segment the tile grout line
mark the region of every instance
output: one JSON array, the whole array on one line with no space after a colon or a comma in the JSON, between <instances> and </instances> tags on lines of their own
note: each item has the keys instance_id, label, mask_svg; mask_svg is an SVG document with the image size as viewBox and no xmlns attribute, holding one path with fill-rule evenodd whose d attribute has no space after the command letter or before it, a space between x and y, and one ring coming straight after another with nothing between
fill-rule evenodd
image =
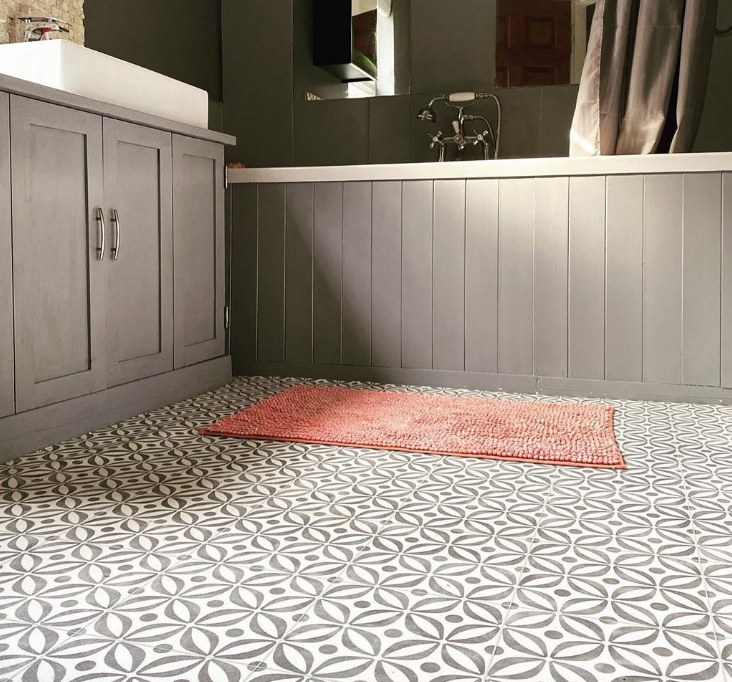
<instances>
[{"instance_id":1,"label":"tile grout line","mask_svg":"<svg viewBox=\"0 0 732 682\"><path fill-rule=\"evenodd\" d=\"M547 506L555 491L555 482L559 477L560 467L556 466L551 479L551 483L541 511L539 514L539 520L534 531L527 541L528 547L526 556L517 573L516 583L507 601L509 605L506 616L510 617L510 612L517 598L520 581L524 574L524 570L528 565L533 547L535 537L539 534L541 522L544 517ZM494 648L488 663L486 673L484 677L484 682L489 682L492 668L499 648L504 641L506 624L504 620L501 624Z\"/></svg>"},{"instance_id":2,"label":"tile grout line","mask_svg":"<svg viewBox=\"0 0 732 682\"><path fill-rule=\"evenodd\" d=\"M43 548L50 543L61 539L63 535L53 535L49 536L44 536L39 542L33 550ZM83 458L85 459L102 455L104 451L115 446L111 445L102 446L98 451L90 455L85 455ZM62 447L74 443L78 443L82 437L81 437L60 443L60 447ZM82 506L74 509L59 510L65 512L73 511L78 512L84 512L85 508L83 504ZM153 412L150 412L146 412L124 421L129 421L140 418ZM39 455L36 453L32 453L27 457L38 457L40 461L43 461L43 455ZM195 401L197 398L192 398L181 402L185 404ZM171 462L181 459L177 457L170 457ZM30 535L30 537L38 537L24 532L22 535ZM6 562L0 562L0 568L5 565ZM118 503L110 502L110 506L114 506ZM204 394L206 397L210 393L213 395L215 391ZM110 489L103 492L114 492ZM123 520L129 517L119 517ZM16 504L22 504L25 502L20 502ZM89 434L83 434L84 437ZM130 440L125 442L131 442L132 438ZM17 518L25 518L23 517L14 517ZM130 454L136 454L131 452ZM91 511L89 508L87 511ZM70 529L73 526L69 526ZM140 535L136 533L135 535Z\"/></svg>"},{"instance_id":3,"label":"tile grout line","mask_svg":"<svg viewBox=\"0 0 732 682\"><path fill-rule=\"evenodd\" d=\"M254 511L263 507L266 505L267 501L271 500L275 496L274 494L267 497L264 501L253 507L250 511ZM311 472L326 460L322 459L309 468L301 472L303 476ZM172 565L165 571L173 569L190 558L191 557L183 558L171 564ZM382 527L388 524L390 519L395 516L399 509L397 507L390 515L388 519L382 521L381 525ZM228 529L223 529L215 534L206 542L212 541L221 534L228 532ZM286 637L298 624L294 624L285 634L281 640L277 640L280 644ZM341 576L356 559L355 556L353 561L346 564L342 570L338 575ZM160 576L158 575L152 577L149 581L145 583L144 587L148 587L152 582ZM317 601L322 595L322 593L315 597L310 608L314 608ZM93 627L100 619L104 614L96 617L89 627ZM172 651L189 656L191 652L181 651L174 649ZM293 483L289 483L284 487L280 491L289 489L293 487ZM126 599L114 606L118 607L130 599ZM241 668L238 664L229 662L229 664L237 668ZM106 640L109 638L100 634L98 638ZM418 484L428 479L427 476L417 482ZM242 682L243 682L251 676L246 674L246 677L242 678ZM405 454L403 453L395 453L388 450L388 454ZM244 668L242 672L246 673L248 671ZM251 674L253 674L258 671L252 671ZM338 578L333 581L334 585ZM51 654L52 650L47 653ZM309 609L306 613L310 613ZM81 632L79 635L85 633ZM269 660L268 656L267 660Z\"/></svg>"},{"instance_id":4,"label":"tile grout line","mask_svg":"<svg viewBox=\"0 0 732 682\"><path fill-rule=\"evenodd\" d=\"M59 642L53 647L43 654L43 658L49 656L55 651L68 642L76 637L81 636L87 633L88 628L93 628L95 624L111 610L111 607L101 613L85 628L72 628L69 630L58 628L49 628L60 633L65 633L65 637L60 638ZM153 576L141 586L139 586L140 592L121 600L115 607L121 606L132 598L141 594L144 589L148 587L161 575L159 573ZM33 662L19 670L17 675L10 678L13 681L18 679L35 663ZM271 499L274 495L270 495L266 499L255 506L249 511L253 511L265 505L267 501ZM324 460L320 460L312 466L302 472L303 475L310 472L318 466ZM222 533L228 531L222 529L213 534L208 541L212 541ZM180 559L173 562L167 570L169 570L180 564L187 559ZM102 635L93 635L105 640L114 641ZM288 490L292 485L292 483L288 483L282 490ZM179 653L184 653L189 656L191 652L176 652ZM76 634L69 634L77 630ZM50 538L48 542L54 541ZM90 589L94 589L93 585Z\"/></svg>"},{"instance_id":5,"label":"tile grout line","mask_svg":"<svg viewBox=\"0 0 732 682\"><path fill-rule=\"evenodd\" d=\"M700 535L696 527L692 513L692 504L690 496L691 489L688 484L684 475L685 471L680 449L681 445L671 407L669 404L667 408L671 424L671 432L677 455L677 465L680 476L682 488L687 508L684 512L688 514L690 528L694 541L695 557L698 563L702 583L705 593L705 600L707 604L711 628L715 638L714 646L719 656L722 675L725 680L730 679L725 669L723 655L723 642L731 640L720 635L715 619L713 602L711 596L712 591L707 581L706 570L707 558L703 556L698 541Z\"/></svg>"},{"instance_id":6,"label":"tile grout line","mask_svg":"<svg viewBox=\"0 0 732 682\"><path fill-rule=\"evenodd\" d=\"M548 505L561 491L557 490L556 486L561 474L561 469L556 467L550 478L551 484L547 492L539 519L539 521L530 537L531 539L524 559L521 565L521 569L526 567L530 559L533 546L533 540L541 531L542 522L547 517L545 513ZM689 498L689 493L692 489L682 474L680 489L687 502L688 506L684 513L689 519L696 560L702 560L699 547L697 540L700 534L693 520L691 513L691 502ZM672 421L674 444L676 447L674 454L675 459L674 468L683 474L685 470L683 464L683 460L678 449L679 441L670 407L671 406L667 406L666 413ZM334 579L332 584L338 584L337 582L349 568L357 561L358 557L362 556L365 550L361 549L350 561L346 563ZM381 530L390 523L403 507L405 503L401 503L386 518L379 520L378 526ZM495 648L490 657L487 671L484 680L490 679L490 671L493 663L496 657ZM503 622L500 627L499 633L496 637L497 642L496 647L503 642L505 624ZM318 596L313 599L313 603L310 608L306 613L311 613L317 601L326 590L330 589L330 586L325 586ZM512 589L511 602L515 600L519 588L518 584L521 578L521 573L519 573L516 586ZM273 495L269 496L251 508L256 510L266 505ZM306 472L312 472L326 460L319 460L311 466L304 470ZM247 671L246 668L240 669L237 662L235 666L245 675L247 680L253 673L261 671ZM416 481L412 489L413 492L418 485L430 479L429 473L422 478ZM295 478L283 486L282 490L287 490L293 487ZM297 626L297 623L288 629L283 638L277 641L279 642L284 641L289 633ZM212 541L222 533L227 531L222 530L215 533L206 542ZM180 565L181 561L186 561L182 559L179 561L174 561L169 568ZM711 616L711 604L707 596L706 601ZM22 676L29 666L22 668L18 674ZM271 660L274 649L268 654L267 661ZM150 582L155 580L156 575L151 580L145 583L145 587L149 586ZM57 649L59 644L50 649L48 653ZM44 626L56 631L58 629L48 626ZM97 622L100 617L94 619L93 623ZM590 620L594 620L593 617L586 617ZM557 609L557 613L561 613L561 609ZM59 630L62 632L68 632L68 630ZM69 641L68 637L62 641ZM434 472L434 467L429 470ZM190 656L190 651L185 653ZM345 584L351 584L347 580ZM388 588L397 590L400 588ZM108 639L101 636L100 639ZM712 618L712 624L714 628L713 618ZM377 589L375 586L370 589ZM369 587L367 584L363 587Z\"/></svg>"},{"instance_id":7,"label":"tile grout line","mask_svg":"<svg viewBox=\"0 0 732 682\"><path fill-rule=\"evenodd\" d=\"M57 644L44 654L44 656L50 655L54 651L75 637L85 634L88 628L73 628L69 629L57 628L50 628L59 633L62 633L67 636L61 638ZM44 546L60 538L55 535L43 539L37 546L38 547ZM107 609L92 620L93 621L86 627L92 628L111 609ZM137 586L141 591L150 586L160 574L153 576L141 586ZM23 667L18 671L18 675L10 678L14 680L18 678L24 674L26 670L30 668L33 664L33 661L31 663ZM274 495L270 495L264 500L252 508L252 510L262 508ZM300 473L304 475L312 471L324 461L320 460L307 469ZM184 559L180 559L171 563L171 564L168 570L173 568L186 560ZM31 453L30 457L38 458L38 460L43 461L43 455L41 454ZM221 530L212 535L209 541L212 541L222 533L227 531ZM127 599L122 599L116 606L123 604L136 595L128 595ZM91 457L101 453L108 447L112 447L113 446L101 447L100 452L95 452ZM196 400L196 397L182 402L187 404ZM282 490L286 490L292 487L292 483L288 483ZM133 419L137 419L149 413L142 413L142 414L132 418ZM67 443L78 443L79 439L73 439ZM30 467L33 464L38 462L33 461L28 463ZM98 636L102 639L109 639L101 635ZM34 625L48 627L40 623ZM211 395L215 395L215 391L209 392ZM90 586L90 590L94 589L94 586ZM170 422L175 422L175 419L171 419ZM73 636L69 633L76 632ZM227 408L232 406L227 404ZM178 652L182 654L187 652ZM139 533L134 534L139 536ZM171 458L171 460L178 458ZM82 434L85 436L88 434ZM62 446L66 444L64 442ZM131 440L126 442L131 442Z\"/></svg>"},{"instance_id":8,"label":"tile grout line","mask_svg":"<svg viewBox=\"0 0 732 682\"><path fill-rule=\"evenodd\" d=\"M366 550L365 548L358 551L351 561L347 562L338 574L330 581L331 585L327 587L319 594L314 598L313 602L303 616L309 616L314 610L318 600L322 598L323 594L337 584L351 584L342 582L341 577L357 560ZM300 620L291 626L276 643L268 654L263 662L264 668L251 671L241 682L247 682L254 675L263 670L272 669L276 671L281 671L279 667L273 668L269 665L274 655L275 649L280 645L287 640L288 636L298 627ZM379 531L387 526L406 502L401 504L384 520L379 524ZM429 480L429 474L416 482L415 487ZM389 455L396 454L405 454L392 451L386 451ZM312 671L302 675L312 675ZM371 590L378 589L378 588L372 586ZM364 589L369 586L363 585Z\"/></svg>"}]
</instances>

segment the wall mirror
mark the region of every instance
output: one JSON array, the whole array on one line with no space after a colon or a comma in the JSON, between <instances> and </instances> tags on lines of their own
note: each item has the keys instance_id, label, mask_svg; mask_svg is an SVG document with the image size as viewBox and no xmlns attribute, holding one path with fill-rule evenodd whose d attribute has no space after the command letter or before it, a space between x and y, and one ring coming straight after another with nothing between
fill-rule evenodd
<instances>
[{"instance_id":1,"label":"wall mirror","mask_svg":"<svg viewBox=\"0 0 732 682\"><path fill-rule=\"evenodd\" d=\"M595 0L313 0L313 64L329 75L310 88L311 99L325 99L366 97L515 87L565 85L579 82L583 66Z\"/></svg>"}]
</instances>

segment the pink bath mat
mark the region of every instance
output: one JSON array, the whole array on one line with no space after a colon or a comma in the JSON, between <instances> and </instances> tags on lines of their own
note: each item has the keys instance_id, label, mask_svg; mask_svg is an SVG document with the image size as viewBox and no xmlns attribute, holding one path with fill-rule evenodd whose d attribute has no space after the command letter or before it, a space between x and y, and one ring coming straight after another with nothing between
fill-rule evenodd
<instances>
[{"instance_id":1,"label":"pink bath mat","mask_svg":"<svg viewBox=\"0 0 732 682\"><path fill-rule=\"evenodd\" d=\"M522 400L501 400L472 397L452 397L400 392L386 392L329 387L296 386L288 389L218 422L202 431L203 435L278 441L348 446L573 466L624 469L625 465L613 431L613 407L593 404L553 403Z\"/></svg>"}]
</instances>

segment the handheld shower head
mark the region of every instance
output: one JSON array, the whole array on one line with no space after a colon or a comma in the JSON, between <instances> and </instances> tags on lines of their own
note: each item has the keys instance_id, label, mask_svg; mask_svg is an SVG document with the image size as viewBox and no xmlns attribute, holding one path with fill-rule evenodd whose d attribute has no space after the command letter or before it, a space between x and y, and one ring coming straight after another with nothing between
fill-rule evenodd
<instances>
[{"instance_id":1,"label":"handheld shower head","mask_svg":"<svg viewBox=\"0 0 732 682\"><path fill-rule=\"evenodd\" d=\"M447 95L439 95L430 100L427 106L419 110L417 116L418 120L428 123L435 123L437 120L437 116L434 108L434 104L439 101L447 101Z\"/></svg>"}]
</instances>

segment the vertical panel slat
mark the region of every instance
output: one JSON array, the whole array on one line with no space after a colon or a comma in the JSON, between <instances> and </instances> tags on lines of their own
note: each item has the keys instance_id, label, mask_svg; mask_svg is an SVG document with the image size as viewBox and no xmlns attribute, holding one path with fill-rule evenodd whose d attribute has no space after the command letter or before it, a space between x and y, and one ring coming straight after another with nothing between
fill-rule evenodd
<instances>
[{"instance_id":1,"label":"vertical panel slat","mask_svg":"<svg viewBox=\"0 0 732 682\"><path fill-rule=\"evenodd\" d=\"M466 371L497 373L498 341L497 321L498 317L498 207L499 197L497 180L469 180L466 189L466 212L465 335L465 359Z\"/></svg>"},{"instance_id":2,"label":"vertical panel slat","mask_svg":"<svg viewBox=\"0 0 732 682\"><path fill-rule=\"evenodd\" d=\"M572 177L570 181L570 236L569 259L569 376L574 378L603 379L605 371L605 214L606 205L605 177Z\"/></svg>"},{"instance_id":3,"label":"vertical panel slat","mask_svg":"<svg viewBox=\"0 0 732 682\"><path fill-rule=\"evenodd\" d=\"M402 182L376 182L373 186L372 267L372 366L397 367L401 366L401 204Z\"/></svg>"},{"instance_id":4,"label":"vertical panel slat","mask_svg":"<svg viewBox=\"0 0 732 682\"><path fill-rule=\"evenodd\" d=\"M461 180L435 181L434 212L433 304L433 367L437 369L463 371L465 366L464 328L465 298L465 202L466 182Z\"/></svg>"},{"instance_id":5,"label":"vertical panel slat","mask_svg":"<svg viewBox=\"0 0 732 682\"><path fill-rule=\"evenodd\" d=\"M411 181L403 184L402 269L402 366L406 368L428 369L432 367L432 337L433 217L433 181Z\"/></svg>"},{"instance_id":6,"label":"vertical panel slat","mask_svg":"<svg viewBox=\"0 0 732 682\"><path fill-rule=\"evenodd\" d=\"M284 184L264 184L259 186L258 267L258 336L257 351L259 360L264 361L281 362L284 358L284 292L285 188Z\"/></svg>"},{"instance_id":7,"label":"vertical panel slat","mask_svg":"<svg viewBox=\"0 0 732 682\"><path fill-rule=\"evenodd\" d=\"M343 363L349 365L369 366L371 358L371 226L372 187L370 182L353 182L344 184L343 265Z\"/></svg>"},{"instance_id":8,"label":"vertical panel slat","mask_svg":"<svg viewBox=\"0 0 732 682\"><path fill-rule=\"evenodd\" d=\"M606 267L607 285L606 306L606 379L620 381L642 381L643 375L643 176L610 176L607 180L607 250Z\"/></svg>"},{"instance_id":9,"label":"vertical panel slat","mask_svg":"<svg viewBox=\"0 0 732 682\"><path fill-rule=\"evenodd\" d=\"M253 184L234 186L232 204L232 236L231 259L233 266L231 270L231 327L230 332L232 361L234 373L244 373L257 358L257 285L258 195L258 186Z\"/></svg>"},{"instance_id":10,"label":"vertical panel slat","mask_svg":"<svg viewBox=\"0 0 732 682\"><path fill-rule=\"evenodd\" d=\"M288 362L305 363L312 362L312 322L313 244L314 185L310 183L288 184L286 192L286 249L285 268L286 272L285 287L285 357Z\"/></svg>"},{"instance_id":11,"label":"vertical panel slat","mask_svg":"<svg viewBox=\"0 0 732 682\"><path fill-rule=\"evenodd\" d=\"M499 292L498 325L498 369L499 373L531 375L533 371L533 248L534 226L534 179L508 179L500 181L499 226Z\"/></svg>"},{"instance_id":12,"label":"vertical panel slat","mask_svg":"<svg viewBox=\"0 0 732 682\"><path fill-rule=\"evenodd\" d=\"M720 298L721 272L721 174L710 174L689 174L684 177L683 256L683 347L682 380L685 385L720 386L721 305Z\"/></svg>"},{"instance_id":13,"label":"vertical panel slat","mask_svg":"<svg viewBox=\"0 0 732 682\"><path fill-rule=\"evenodd\" d=\"M722 250L723 268L722 291L722 321L721 362L722 386L732 389L732 173L724 173L723 178L723 245Z\"/></svg>"},{"instance_id":14,"label":"vertical panel slat","mask_svg":"<svg viewBox=\"0 0 732 682\"><path fill-rule=\"evenodd\" d=\"M343 183L316 183L315 188L313 305L314 357L316 363L331 364L341 364L342 251L343 247Z\"/></svg>"},{"instance_id":15,"label":"vertical panel slat","mask_svg":"<svg viewBox=\"0 0 732 682\"><path fill-rule=\"evenodd\" d=\"M645 382L676 384L681 383L682 323L682 205L683 177L676 175L650 175L645 178L644 232L644 251L645 257L643 314L644 320L643 376Z\"/></svg>"},{"instance_id":16,"label":"vertical panel slat","mask_svg":"<svg viewBox=\"0 0 732 682\"><path fill-rule=\"evenodd\" d=\"M566 377L568 370L567 336L568 332L567 318L568 312L568 226L569 178L537 178L535 185L534 293L534 375L551 377Z\"/></svg>"}]
</instances>

